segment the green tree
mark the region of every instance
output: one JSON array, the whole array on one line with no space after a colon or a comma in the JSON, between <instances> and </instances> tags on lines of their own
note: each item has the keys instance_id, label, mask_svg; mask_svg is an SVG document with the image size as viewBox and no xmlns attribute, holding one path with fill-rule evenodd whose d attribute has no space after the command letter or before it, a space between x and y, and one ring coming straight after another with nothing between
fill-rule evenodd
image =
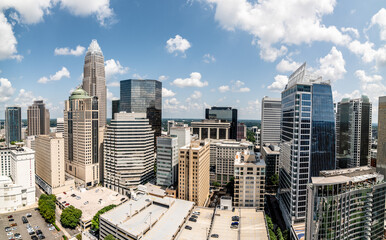
<instances>
[{"instance_id":1,"label":"green tree","mask_svg":"<svg viewBox=\"0 0 386 240\"><path fill-rule=\"evenodd\" d=\"M267 215L266 214L266 218L268 229L273 231L274 230L274 226L272 221L270 217Z\"/></svg>"},{"instance_id":2,"label":"green tree","mask_svg":"<svg viewBox=\"0 0 386 240\"><path fill-rule=\"evenodd\" d=\"M253 143L257 142L256 141L255 137L255 133L252 131L248 129L247 130L247 140Z\"/></svg>"},{"instance_id":3,"label":"green tree","mask_svg":"<svg viewBox=\"0 0 386 240\"><path fill-rule=\"evenodd\" d=\"M76 239L78 240L82 240L82 234L78 234L77 236L76 234Z\"/></svg>"},{"instance_id":4,"label":"green tree","mask_svg":"<svg viewBox=\"0 0 386 240\"><path fill-rule=\"evenodd\" d=\"M65 227L67 227L73 229L76 227L82 215L82 211L78 209L73 206L68 206L70 207L65 208L62 213L60 218L61 224Z\"/></svg>"},{"instance_id":5,"label":"green tree","mask_svg":"<svg viewBox=\"0 0 386 240\"><path fill-rule=\"evenodd\" d=\"M277 227L276 231L276 235L278 240L284 240L284 238L281 231L280 227Z\"/></svg>"},{"instance_id":6,"label":"green tree","mask_svg":"<svg viewBox=\"0 0 386 240\"><path fill-rule=\"evenodd\" d=\"M116 240L113 235L110 234L108 235L103 239L106 240Z\"/></svg>"},{"instance_id":7,"label":"green tree","mask_svg":"<svg viewBox=\"0 0 386 240\"><path fill-rule=\"evenodd\" d=\"M222 186L221 185L219 182L215 181L214 183L213 181L213 186L218 187Z\"/></svg>"},{"instance_id":8,"label":"green tree","mask_svg":"<svg viewBox=\"0 0 386 240\"><path fill-rule=\"evenodd\" d=\"M277 240L276 236L273 230L269 229L269 232L270 240Z\"/></svg>"},{"instance_id":9,"label":"green tree","mask_svg":"<svg viewBox=\"0 0 386 240\"><path fill-rule=\"evenodd\" d=\"M38 204L38 208L40 213L45 220L50 223L54 223L55 221L55 215L56 203L55 205L56 200L56 196L51 194L52 195L42 194L39 199Z\"/></svg>"},{"instance_id":10,"label":"green tree","mask_svg":"<svg viewBox=\"0 0 386 240\"><path fill-rule=\"evenodd\" d=\"M94 230L99 230L99 219L100 215L116 207L116 205L112 204L110 205L105 207L98 211L93 218L91 222L91 228Z\"/></svg>"},{"instance_id":11,"label":"green tree","mask_svg":"<svg viewBox=\"0 0 386 240\"><path fill-rule=\"evenodd\" d=\"M279 178L278 174L275 174L270 177L270 182L271 180L272 185L277 186L279 183Z\"/></svg>"},{"instance_id":12,"label":"green tree","mask_svg":"<svg viewBox=\"0 0 386 240\"><path fill-rule=\"evenodd\" d=\"M290 240L289 231L289 229L287 229L283 231L283 238L286 240Z\"/></svg>"}]
</instances>

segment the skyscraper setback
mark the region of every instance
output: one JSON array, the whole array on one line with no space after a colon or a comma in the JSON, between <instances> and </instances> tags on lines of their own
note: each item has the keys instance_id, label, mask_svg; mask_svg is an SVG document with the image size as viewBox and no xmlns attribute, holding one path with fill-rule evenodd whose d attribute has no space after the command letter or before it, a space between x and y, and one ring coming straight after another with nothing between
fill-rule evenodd
<instances>
[{"instance_id":1,"label":"skyscraper setback","mask_svg":"<svg viewBox=\"0 0 386 240\"><path fill-rule=\"evenodd\" d=\"M290 77L287 85L282 93L281 147L280 158L280 170L279 197L280 207L287 225L288 226L305 221L306 213L306 199L307 185L312 177L318 176L320 171L325 170L331 170L335 169L335 128L334 109L331 86L329 81L322 81L322 78L313 75L306 70L306 65L304 62Z\"/></svg>"},{"instance_id":2,"label":"skyscraper setback","mask_svg":"<svg viewBox=\"0 0 386 240\"><path fill-rule=\"evenodd\" d=\"M28 131L28 136L34 135L36 136L41 135L45 135L49 134L50 130L50 114L48 109L46 109L45 105L42 100L36 100L32 105L28 107L27 111Z\"/></svg>"},{"instance_id":3,"label":"skyscraper setback","mask_svg":"<svg viewBox=\"0 0 386 240\"><path fill-rule=\"evenodd\" d=\"M99 127L105 126L106 122L107 111L106 106L106 83L105 74L104 57L100 47L94 38L91 43L86 54L85 59L84 68L83 81L82 88L87 92L89 96L98 96L99 112Z\"/></svg>"}]
</instances>

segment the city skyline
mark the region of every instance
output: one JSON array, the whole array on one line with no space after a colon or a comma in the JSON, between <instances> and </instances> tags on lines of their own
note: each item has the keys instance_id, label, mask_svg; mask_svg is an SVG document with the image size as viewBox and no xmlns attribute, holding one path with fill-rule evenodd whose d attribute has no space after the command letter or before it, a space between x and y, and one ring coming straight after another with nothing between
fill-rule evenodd
<instances>
[{"instance_id":1,"label":"city skyline","mask_svg":"<svg viewBox=\"0 0 386 240\"><path fill-rule=\"evenodd\" d=\"M44 100L53 118L63 117L64 102L68 97L69 93L82 83L83 63L87 48L93 38L97 40L105 56L107 91L107 116L111 116L111 100L119 97L119 80L134 78L163 80L163 117L204 118L204 109L213 106L230 106L239 110L239 119L261 119L261 100L264 96L279 97L289 74L304 62L325 79L331 79L335 103L346 97L356 98L363 94L368 95L373 105L373 122L377 122L378 96L386 95L386 88L383 77L385 72L385 20L386 14L381 1L373 1L371 5L360 1L345 2L327 1L323 4L311 1L303 4L296 2L290 3L278 1L266 1L256 4L244 0L232 1L203 0L199 1L182 1L178 5L170 1L156 2L125 2L95 1L88 6L84 3L71 3L63 0L54 2L50 1L39 4L32 1L25 9L11 2L3 1L0 5L0 24L4 36L0 41L0 73L0 119L4 119L5 106L18 105L22 107L22 119L26 118L27 106L32 104L34 100ZM274 15L282 7L290 10L288 14ZM225 17L231 14L249 16L244 19ZM310 27L300 28L300 18ZM271 30L267 34L261 26ZM269 22L262 19L275 19Z\"/></svg>"}]
</instances>

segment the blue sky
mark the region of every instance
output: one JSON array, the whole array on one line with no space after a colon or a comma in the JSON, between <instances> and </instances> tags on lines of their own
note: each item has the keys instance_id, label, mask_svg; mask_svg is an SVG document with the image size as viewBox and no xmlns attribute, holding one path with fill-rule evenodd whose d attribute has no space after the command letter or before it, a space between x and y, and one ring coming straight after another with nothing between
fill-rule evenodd
<instances>
[{"instance_id":1,"label":"blue sky","mask_svg":"<svg viewBox=\"0 0 386 240\"><path fill-rule=\"evenodd\" d=\"M108 88L109 117L112 99L119 97L119 80L131 78L162 79L164 89L163 117L200 118L204 116L204 108L210 106L231 106L239 109L239 117L243 119L260 119L261 98L265 96L278 97L292 71L300 64L306 61L310 70L332 81L335 100L339 100L343 97L358 97L362 94L367 94L373 102L373 122L377 122L377 96L386 95L385 73L386 69L386 10L384 1L378 0L365 1L353 0L336 1L332 0L299 1L273 0L250 1L246 0L140 0L121 1L115 0L37 0L23 1L1 0L0 8L0 118L4 117L4 106L17 104L21 106L25 116L27 106L35 99L44 99L50 109L52 118L62 117L64 104L71 90L80 85L85 52L92 39L97 39L105 57Z\"/></svg>"}]
</instances>

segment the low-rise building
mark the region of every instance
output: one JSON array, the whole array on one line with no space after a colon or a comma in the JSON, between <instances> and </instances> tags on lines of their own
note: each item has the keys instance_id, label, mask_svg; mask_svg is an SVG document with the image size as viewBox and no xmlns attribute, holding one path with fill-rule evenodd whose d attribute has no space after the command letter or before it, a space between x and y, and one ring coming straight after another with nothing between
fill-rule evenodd
<instances>
[{"instance_id":1,"label":"low-rise building","mask_svg":"<svg viewBox=\"0 0 386 240\"><path fill-rule=\"evenodd\" d=\"M105 213L100 216L100 238L102 239L110 234L120 240L136 240L140 239L145 240L156 240L160 239L165 240L174 240L194 207L194 202L166 197L162 198L150 195L141 195L137 194L137 198L135 200L131 200Z\"/></svg>"},{"instance_id":2,"label":"low-rise building","mask_svg":"<svg viewBox=\"0 0 386 240\"><path fill-rule=\"evenodd\" d=\"M260 210L264 209L265 182L265 177L266 165L264 161L257 158L254 152L246 150L245 151L237 153L235 159L234 174L235 178L234 191L234 205L240 207L255 207Z\"/></svg>"},{"instance_id":3,"label":"low-rise building","mask_svg":"<svg viewBox=\"0 0 386 240\"><path fill-rule=\"evenodd\" d=\"M385 215L386 181L384 181L384 176L376 172L375 168L367 166L362 167L325 171L321 171L319 177L312 177L308 187L306 229L306 239L312 240L317 239L383 239Z\"/></svg>"},{"instance_id":4,"label":"low-rise building","mask_svg":"<svg viewBox=\"0 0 386 240\"><path fill-rule=\"evenodd\" d=\"M208 139L227 139L231 138L230 135L231 122L225 122L220 120L210 119L211 120L207 119L205 120L200 121L202 122L191 122L192 133L197 134L199 139L201 140Z\"/></svg>"},{"instance_id":5,"label":"low-rise building","mask_svg":"<svg viewBox=\"0 0 386 240\"><path fill-rule=\"evenodd\" d=\"M276 174L277 176L279 173L279 166L280 148L278 145L270 144L265 144L265 145L261 147L261 155L266 164L266 189L269 190L275 190L272 187L271 177Z\"/></svg>"}]
</instances>

